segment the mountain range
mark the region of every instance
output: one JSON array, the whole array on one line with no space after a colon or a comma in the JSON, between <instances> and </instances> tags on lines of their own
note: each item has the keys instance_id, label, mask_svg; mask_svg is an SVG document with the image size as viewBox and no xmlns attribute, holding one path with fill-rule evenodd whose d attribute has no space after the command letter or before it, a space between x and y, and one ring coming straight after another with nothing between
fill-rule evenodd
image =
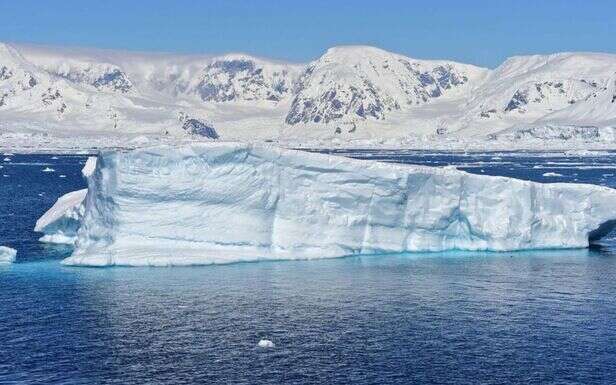
<instances>
[{"instance_id":1,"label":"mountain range","mask_svg":"<svg viewBox=\"0 0 616 385\"><path fill-rule=\"evenodd\" d=\"M342 46L329 49L319 58L307 64L294 64L259 58L244 54L229 54L218 56L197 56L0 44L0 133L28 132L47 135L74 136L154 135L176 137L196 136L234 140L370 139L420 137L436 140L440 137L465 137L491 139L506 135L512 138L616 140L616 55L600 53L565 53L512 57L496 68L490 69L444 60L418 60L369 46Z\"/></svg>"}]
</instances>

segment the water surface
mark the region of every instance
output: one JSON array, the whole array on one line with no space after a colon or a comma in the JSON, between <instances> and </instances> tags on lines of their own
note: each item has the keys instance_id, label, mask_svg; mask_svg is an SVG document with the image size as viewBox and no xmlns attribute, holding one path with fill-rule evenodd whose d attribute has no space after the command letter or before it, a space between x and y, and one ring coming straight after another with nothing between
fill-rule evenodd
<instances>
[{"instance_id":1,"label":"water surface","mask_svg":"<svg viewBox=\"0 0 616 385\"><path fill-rule=\"evenodd\" d=\"M607 384L616 376L616 235L609 235L602 245L590 250L544 251L509 253L436 253L354 257L328 260L245 263L217 266L161 268L82 268L61 266L60 261L71 250L41 245L31 230L36 220L62 193L84 187L80 172L85 156L14 155L0 163L0 244L18 248L18 263L0 268L0 383L77 384L280 383L386 384L390 383L495 384L510 383ZM507 153L457 154L354 152L348 155L391 161L434 165L459 164L470 172L510 176L547 182L574 181L615 186L616 154L585 156ZM255 346L262 337L273 341L277 347L263 350Z\"/></svg>"}]
</instances>

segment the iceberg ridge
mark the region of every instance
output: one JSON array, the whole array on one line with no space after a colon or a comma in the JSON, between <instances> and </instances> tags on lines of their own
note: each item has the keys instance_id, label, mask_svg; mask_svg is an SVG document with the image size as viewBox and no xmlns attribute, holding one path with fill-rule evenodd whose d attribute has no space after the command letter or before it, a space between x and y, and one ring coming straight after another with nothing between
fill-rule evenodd
<instances>
[{"instance_id":1,"label":"iceberg ridge","mask_svg":"<svg viewBox=\"0 0 616 385\"><path fill-rule=\"evenodd\" d=\"M274 146L233 143L203 143L178 148L165 146L124 152L104 152L99 156L95 171L89 179L89 190L74 252L63 263L73 265L194 265L275 259L320 258L369 253L463 250L485 250L502 251L543 248L575 248L588 246L590 237L616 224L616 190L599 186L575 184L543 184L501 177L475 175L449 168L389 164L278 148Z\"/></svg>"}]
</instances>

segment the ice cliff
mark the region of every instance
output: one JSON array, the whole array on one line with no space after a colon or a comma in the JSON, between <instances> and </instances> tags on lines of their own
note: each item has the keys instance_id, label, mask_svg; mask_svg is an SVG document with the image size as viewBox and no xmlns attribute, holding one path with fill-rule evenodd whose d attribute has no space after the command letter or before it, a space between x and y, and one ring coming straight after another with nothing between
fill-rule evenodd
<instances>
[{"instance_id":1,"label":"ice cliff","mask_svg":"<svg viewBox=\"0 0 616 385\"><path fill-rule=\"evenodd\" d=\"M103 152L90 179L74 253L63 262L72 265L190 265L273 259L318 258L359 254L414 251L473 250L506 250L585 247L616 225L616 190L592 185L570 184L542 184L508 178L473 175L450 168L397 165L282 149L273 146L225 143L214 143L179 147L160 147L123 152Z\"/></svg>"}]
</instances>

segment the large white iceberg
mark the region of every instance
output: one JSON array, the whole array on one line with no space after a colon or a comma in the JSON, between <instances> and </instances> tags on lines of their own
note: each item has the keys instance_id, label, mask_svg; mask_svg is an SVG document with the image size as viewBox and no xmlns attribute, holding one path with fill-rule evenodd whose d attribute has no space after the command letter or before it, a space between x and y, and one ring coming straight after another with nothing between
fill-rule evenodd
<instances>
[{"instance_id":1,"label":"large white iceberg","mask_svg":"<svg viewBox=\"0 0 616 385\"><path fill-rule=\"evenodd\" d=\"M590 240L600 237L616 225L616 190L592 185L570 184L542 184L502 177L473 175L453 169L390 164L282 149L273 146L230 143L210 143L178 147L161 147L123 152L106 152L100 155L94 174L89 179L89 190L74 252L64 263L74 265L181 265L222 263L268 259L319 258L368 253L458 250L507 250L587 247Z\"/></svg>"},{"instance_id":2,"label":"large white iceberg","mask_svg":"<svg viewBox=\"0 0 616 385\"><path fill-rule=\"evenodd\" d=\"M15 261L17 252L16 250L5 246L0 246L0 264L9 264Z\"/></svg>"}]
</instances>

